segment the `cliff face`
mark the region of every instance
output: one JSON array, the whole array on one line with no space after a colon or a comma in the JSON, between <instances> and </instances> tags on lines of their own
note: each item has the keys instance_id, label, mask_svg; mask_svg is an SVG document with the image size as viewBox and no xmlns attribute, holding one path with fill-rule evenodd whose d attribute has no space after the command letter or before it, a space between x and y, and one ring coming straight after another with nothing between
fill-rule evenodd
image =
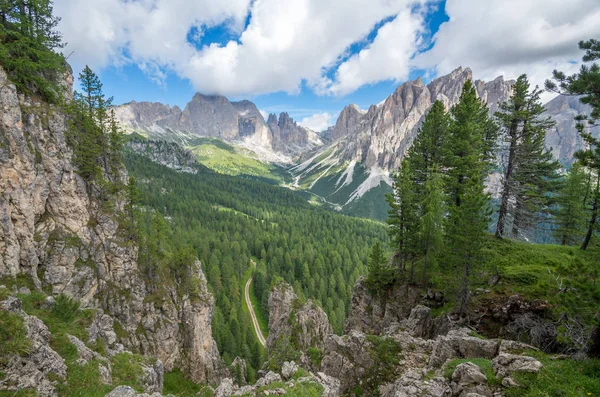
<instances>
[{"instance_id":1,"label":"cliff face","mask_svg":"<svg viewBox=\"0 0 600 397\"><path fill-rule=\"evenodd\" d=\"M385 170L397 169L403 157L416 135L426 113L436 100L442 101L448 109L458 102L464 83L468 80L472 80L472 73L470 69L459 68L449 74L436 79L425 86L420 78L403 84L397 88L395 92L380 104L371 106L367 112L362 111L352 104L343 110L332 133L333 139L344 138L340 153L341 159L347 161L355 160L364 164L367 169L378 167ZM491 113L497 110L497 104L509 98L513 81L506 81L501 77L491 82L474 81L480 97L489 104Z\"/></svg>"},{"instance_id":2,"label":"cliff face","mask_svg":"<svg viewBox=\"0 0 600 397\"><path fill-rule=\"evenodd\" d=\"M2 113L0 125L0 276L8 278L25 275L31 278L36 288L54 295L65 294L79 300L83 307L102 310L96 327L105 331L94 333L111 349L122 343L126 348L159 358L168 370L178 366L188 369L194 380L216 382L227 374L212 337L210 324L213 312L213 299L208 292L200 266L196 266L195 277L201 280L202 299L179 296L172 290L163 298L149 302L147 289L138 269L137 246L121 237L116 214L123 208L123 200L116 198L102 206L91 187L77 174L72 162L72 151L66 143L66 118L60 109L17 94L16 88L8 81L5 72L0 69L0 108ZM107 205L114 209L112 214L104 209ZM125 333L115 333L114 328L121 328Z\"/></svg>"},{"instance_id":3,"label":"cliff face","mask_svg":"<svg viewBox=\"0 0 600 397\"><path fill-rule=\"evenodd\" d=\"M281 375L265 370L256 385L236 388L230 380L225 380L217 390L218 397L254 393L257 388L273 382L287 379L299 369L294 362L280 362L296 355L308 376L298 379L297 383L312 382L321 384L324 396L331 397L356 393L366 396L474 396L503 396L506 388L518 386L512 376L522 373L537 373L542 367L541 362L520 353L534 348L522 343L506 340L491 339L485 340L472 335L472 331L452 323L444 317L432 318L429 307L419 305L421 301L436 301L435 293L422 297L418 291L401 287L396 288L384 298L370 294L360 279L355 286L349 317L344 336L335 335L327 325L327 317L322 315L312 316L310 320L303 320L307 311L323 312L312 303L299 304L291 286L282 282L275 285L269 296L269 369L279 371ZM498 382L489 383L483 369L472 363L458 364L449 378L447 374L450 360L476 358L489 360ZM308 343L303 342L313 336L319 338ZM293 346L286 349L286 343Z\"/></svg>"},{"instance_id":4,"label":"cliff face","mask_svg":"<svg viewBox=\"0 0 600 397\"><path fill-rule=\"evenodd\" d=\"M247 100L232 102L221 96L207 96L197 93L187 105L183 111L176 106L172 108L159 103L133 102L115 107L116 117L127 130L142 132L151 138L180 143L193 143L194 138L205 137L217 137L230 142L246 143L249 148L256 147L257 151L266 150L292 155L311 149L322 144L316 133L300 126L286 113L281 113L279 117L271 114L266 122L254 103Z\"/></svg>"}]
</instances>

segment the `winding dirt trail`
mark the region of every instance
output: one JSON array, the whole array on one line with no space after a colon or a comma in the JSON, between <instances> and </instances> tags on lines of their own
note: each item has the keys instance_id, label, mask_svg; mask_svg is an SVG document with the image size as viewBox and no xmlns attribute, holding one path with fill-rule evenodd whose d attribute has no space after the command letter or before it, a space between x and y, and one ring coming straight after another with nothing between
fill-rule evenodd
<instances>
[{"instance_id":1,"label":"winding dirt trail","mask_svg":"<svg viewBox=\"0 0 600 397\"><path fill-rule=\"evenodd\" d=\"M254 329L257 337L260 343L264 347L266 347L266 339L263 334L261 330L250 298L250 294L249 294L251 282L253 281L253 276L250 276L245 285L244 296L245 294L245 300L250 313ZM250 259L255 269L256 268L256 264L254 260Z\"/></svg>"}]
</instances>

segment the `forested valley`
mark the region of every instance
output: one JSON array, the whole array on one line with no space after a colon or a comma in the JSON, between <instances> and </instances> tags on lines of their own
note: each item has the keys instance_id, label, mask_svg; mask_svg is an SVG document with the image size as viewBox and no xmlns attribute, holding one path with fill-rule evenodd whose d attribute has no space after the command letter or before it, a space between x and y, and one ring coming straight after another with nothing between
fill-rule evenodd
<instances>
[{"instance_id":1,"label":"forested valley","mask_svg":"<svg viewBox=\"0 0 600 397\"><path fill-rule=\"evenodd\" d=\"M213 334L226 361L230 362L238 355L249 360L257 370L264 356L253 330L248 313L243 310L243 282L251 267L250 258L256 258L258 267L253 283L254 291L260 302L260 309L266 317L269 289L272 281L279 276L291 284L303 299L314 299L325 309L336 332L341 333L349 305L355 280L366 272L368 252L376 241L387 242L386 227L380 223L346 216L312 206L297 193L261 182L220 175L198 165L198 174L178 173L134 153L128 153L124 160L129 172L137 181L143 240L140 256L142 269L152 282L153 272L148 267L155 266L157 272L163 267L188 266L197 256L200 260L216 301L215 315L212 323ZM161 246L160 252L147 252L148 247Z\"/></svg>"}]
</instances>

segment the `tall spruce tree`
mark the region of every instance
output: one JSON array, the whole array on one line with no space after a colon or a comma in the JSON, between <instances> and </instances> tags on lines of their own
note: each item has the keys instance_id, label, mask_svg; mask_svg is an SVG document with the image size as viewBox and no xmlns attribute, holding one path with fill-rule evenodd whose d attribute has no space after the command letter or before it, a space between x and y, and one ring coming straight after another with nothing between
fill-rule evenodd
<instances>
[{"instance_id":1,"label":"tall spruce tree","mask_svg":"<svg viewBox=\"0 0 600 397\"><path fill-rule=\"evenodd\" d=\"M507 155L501 159L504 167L502 182L502 193L498 219L496 227L496 236L500 238L506 235L506 226L512 219L512 234L516 237L537 225L542 217L549 212L551 193L555 188L554 182L558 179L558 170L561 166L544 147L546 131L556 124L549 118L541 118L545 110L540 100L541 91L536 88L531 90L526 75L521 75L516 82L512 96L508 101L500 105L500 111L495 114L501 125L501 135L506 144Z\"/></svg>"},{"instance_id":2,"label":"tall spruce tree","mask_svg":"<svg viewBox=\"0 0 600 397\"><path fill-rule=\"evenodd\" d=\"M387 261L380 243L376 242L371 251L368 263L368 273L366 281L367 286L373 291L380 294L385 288L393 284L395 280L394 273L395 273L394 269L389 267Z\"/></svg>"},{"instance_id":3,"label":"tall spruce tree","mask_svg":"<svg viewBox=\"0 0 600 397\"><path fill-rule=\"evenodd\" d=\"M64 58L53 50L62 47L62 37L55 29L60 19L53 15L52 0L2 0L0 4L0 64L7 72L11 80L21 92L29 93L38 92L48 101L57 102L61 96L58 81L65 68Z\"/></svg>"},{"instance_id":4,"label":"tall spruce tree","mask_svg":"<svg viewBox=\"0 0 600 397\"><path fill-rule=\"evenodd\" d=\"M389 233L392 246L395 251L394 259L398 269L399 277L405 275L407 269L410 265L410 269L409 281L414 283L415 267L415 262L419 249L419 243L418 239L420 227L415 192L414 175L409 161L406 158L402 163L400 169L394 177L393 193L387 196L388 202L391 208L387 222L390 226Z\"/></svg>"},{"instance_id":5,"label":"tall spruce tree","mask_svg":"<svg viewBox=\"0 0 600 397\"><path fill-rule=\"evenodd\" d=\"M464 85L458 104L451 109L452 120L449 129L448 145L444 145L446 149L444 165L447 170L447 186L449 205L460 206L462 197L464 196L466 187L475 180L484 181L490 170L498 133L498 127L489 116L489 111L486 105L478 98L476 90L472 82L468 80Z\"/></svg>"},{"instance_id":6,"label":"tall spruce tree","mask_svg":"<svg viewBox=\"0 0 600 397\"><path fill-rule=\"evenodd\" d=\"M439 172L443 160L444 150L448 137L448 131L450 123L450 118L444 107L442 102L438 100L433 105L427 114L415 140L412 145L407 154L407 158L410 162L414 180L417 186L417 194L423 194L425 185L431 176L432 172Z\"/></svg>"},{"instance_id":7,"label":"tall spruce tree","mask_svg":"<svg viewBox=\"0 0 600 397\"><path fill-rule=\"evenodd\" d=\"M432 169L430 175L425 184L425 193L423 198L422 207L421 228L420 235L423 253L422 278L423 284L427 286L431 271L436 269L438 258L443 246L444 232L443 226L445 214L445 200L443 188L443 179L438 167Z\"/></svg>"},{"instance_id":8,"label":"tall spruce tree","mask_svg":"<svg viewBox=\"0 0 600 397\"><path fill-rule=\"evenodd\" d=\"M428 112L415 140L395 178L394 193L390 198L390 204L393 208L388 222L392 225L390 232L398 260L404 270L410 263L410 283L415 281L416 261L422 259L421 279L425 285L428 281L429 273L435 264L439 250L439 241L443 235L441 224L444 216L443 195L440 170L447 138L450 119L441 101L436 101Z\"/></svg>"},{"instance_id":9,"label":"tall spruce tree","mask_svg":"<svg viewBox=\"0 0 600 397\"><path fill-rule=\"evenodd\" d=\"M598 226L598 215L600 204L600 139L590 134L590 127L600 125L600 120L600 65L592 61L600 59L600 41L593 39L579 42L579 48L586 51L583 57L584 64L578 73L568 76L564 73L556 70L552 73L554 81L546 80L546 89L562 94L579 95L581 102L590 106L592 111L588 114L581 114L577 116L578 123L577 128L586 145L586 149L576 153L576 158L580 159L581 164L588 169L589 174L588 185L588 193L586 197L586 203L588 215L588 222L587 231L580 248L584 250L589 246L592 237Z\"/></svg>"},{"instance_id":10,"label":"tall spruce tree","mask_svg":"<svg viewBox=\"0 0 600 397\"><path fill-rule=\"evenodd\" d=\"M563 180L556 199L556 207L553 214L556 227L553 232L555 237L561 245L568 245L581 244L586 228L586 223L585 200L587 181L587 176L584 169L580 164L576 162Z\"/></svg>"},{"instance_id":11,"label":"tall spruce tree","mask_svg":"<svg viewBox=\"0 0 600 397\"><path fill-rule=\"evenodd\" d=\"M450 264L454 266L460 274L458 297L459 305L458 309L462 316L466 313L469 301L469 288L471 276L481 260L481 252L490 219L490 196L484 192L486 178L491 167L492 152L497 135L497 127L488 114L488 108L477 96L475 88L471 82L466 81L458 103L451 110L452 121L450 126L445 165L448 174L446 186L449 199L449 214L447 220L447 251Z\"/></svg>"}]
</instances>

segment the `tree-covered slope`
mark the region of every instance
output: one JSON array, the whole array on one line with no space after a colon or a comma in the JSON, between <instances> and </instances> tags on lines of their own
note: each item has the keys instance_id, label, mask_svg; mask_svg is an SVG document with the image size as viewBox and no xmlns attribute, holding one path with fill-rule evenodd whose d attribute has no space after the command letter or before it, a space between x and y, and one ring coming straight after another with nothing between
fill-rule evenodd
<instances>
[{"instance_id":1,"label":"tree-covered slope","mask_svg":"<svg viewBox=\"0 0 600 397\"><path fill-rule=\"evenodd\" d=\"M383 224L345 216L309 204L305 197L292 191L255 180L221 175L199 165L197 174L178 173L136 154L127 153L126 163L129 173L138 180L145 222L141 223L147 234L152 234L154 211L166 219L166 243L182 247L191 247L200 259L216 299L215 315L212 324L215 338L226 361L230 361L238 355L247 359L256 370L262 356L247 312L242 309L244 273L251 267L250 258L256 258L259 264L254 283L255 293L261 301L262 310L266 311L269 286L273 277L281 277L294 286L303 297L316 299L324 307L336 331L341 332L348 309L354 281L364 272L369 248L377 241L387 241L386 230Z\"/></svg>"}]
</instances>

